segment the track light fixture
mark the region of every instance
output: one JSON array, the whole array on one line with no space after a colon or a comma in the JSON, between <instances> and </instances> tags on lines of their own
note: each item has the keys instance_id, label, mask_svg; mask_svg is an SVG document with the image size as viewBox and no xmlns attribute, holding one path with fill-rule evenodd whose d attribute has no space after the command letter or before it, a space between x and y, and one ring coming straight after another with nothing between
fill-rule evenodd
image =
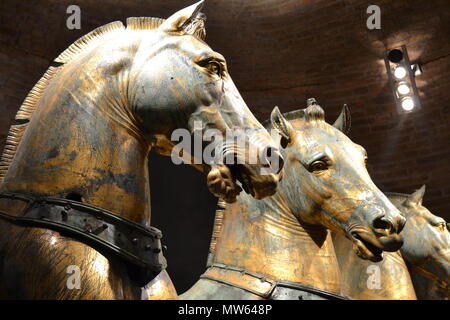
<instances>
[{"instance_id":1,"label":"track light fixture","mask_svg":"<svg viewBox=\"0 0 450 320\"><path fill-rule=\"evenodd\" d=\"M419 96L415 81L415 76L421 75L422 71L419 64L411 64L409 58L406 47L404 46L388 51L385 56L385 63L390 83L396 102L397 108L400 113L410 112L421 107L420 99Z\"/></svg>"}]
</instances>

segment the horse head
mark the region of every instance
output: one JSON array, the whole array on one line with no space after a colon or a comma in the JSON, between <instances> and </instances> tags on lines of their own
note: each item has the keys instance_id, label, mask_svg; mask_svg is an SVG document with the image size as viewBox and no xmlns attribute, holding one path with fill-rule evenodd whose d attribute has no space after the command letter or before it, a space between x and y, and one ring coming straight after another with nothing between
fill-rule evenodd
<instances>
[{"instance_id":1,"label":"horse head","mask_svg":"<svg viewBox=\"0 0 450 320\"><path fill-rule=\"evenodd\" d=\"M236 178L240 181L244 189L258 199L271 195L275 192L278 179L276 173L282 168L282 158L267 132L251 113L234 84L229 74L225 58L210 48L204 41L205 32L204 27L205 16L200 12L202 1L172 15L149 35L139 30L128 36L139 38L134 60L130 68L129 98L141 127L148 136L153 138L160 150L164 149L165 154L170 153L174 146L171 136L176 128L185 128L194 136L202 137L200 148L214 147L215 154L220 156L218 161L213 163L197 162L208 167L208 185L212 193L230 202L234 201L241 189L236 183ZM268 174L260 174L260 168L269 166L274 163L279 163L278 169ZM260 155L253 162L249 161L249 149ZM224 165L222 159L234 159ZM213 143L210 136L212 131L215 139ZM241 144L235 141L238 134ZM218 142L217 136L225 137Z\"/></svg>"},{"instance_id":2,"label":"horse head","mask_svg":"<svg viewBox=\"0 0 450 320\"><path fill-rule=\"evenodd\" d=\"M398 202L402 215L406 218L407 222L402 233L404 240L404 244L401 249L402 255L410 268L412 268L412 273L418 272L424 275L436 275L438 279L438 284L442 282L447 289L446 293L447 299L449 294L450 280L450 225L445 220L431 213L427 208L422 205L422 202L425 191L425 185L410 195L388 194L389 198L394 202Z\"/></svg>"},{"instance_id":3,"label":"horse head","mask_svg":"<svg viewBox=\"0 0 450 320\"><path fill-rule=\"evenodd\" d=\"M399 234L405 222L399 211L373 183L366 169L367 154L363 147L353 142L345 135L350 125L350 117L346 106L333 127L324 121L324 112L314 99L309 99L307 108L286 114L286 119L276 107L271 114L271 125L278 130L281 136L282 154L287 162L283 172L284 179L280 182L279 193L283 194L288 207L292 209L301 223L325 227L335 232L343 234L353 242L355 251L361 258L376 261L382 260L382 251L397 251L403 242Z\"/></svg>"}]
</instances>

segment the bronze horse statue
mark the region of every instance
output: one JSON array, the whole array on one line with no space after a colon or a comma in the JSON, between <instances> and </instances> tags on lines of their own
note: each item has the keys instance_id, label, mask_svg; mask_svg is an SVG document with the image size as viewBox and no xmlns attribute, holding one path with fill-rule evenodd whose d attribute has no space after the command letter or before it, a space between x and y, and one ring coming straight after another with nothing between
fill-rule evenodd
<instances>
[{"instance_id":1,"label":"bronze horse statue","mask_svg":"<svg viewBox=\"0 0 450 320\"><path fill-rule=\"evenodd\" d=\"M176 298L176 292L166 272L159 231L150 227L150 192L147 156L152 147L163 154L170 154L173 147L170 136L175 129L184 128L192 133L214 129L224 134L228 130L241 129L248 133L243 137L256 151L269 150L272 156L281 158L269 134L250 112L228 74L225 59L205 43L205 16L200 12L203 0L164 19L144 17L127 19L126 27L119 21L98 28L78 40L56 58L54 63L30 92L16 116L16 124L11 127L0 165L0 298L27 299L153 299ZM256 162L231 165L202 163L200 167L207 175L207 183L214 194L232 203L241 190L235 178L240 178L244 189L259 199L275 193L278 178L277 174L261 174L259 170L268 166L267 159L262 155ZM237 152L232 143L225 141L221 149L224 155ZM205 139L203 147L213 143Z\"/></svg>"},{"instance_id":2,"label":"bronze horse statue","mask_svg":"<svg viewBox=\"0 0 450 320\"><path fill-rule=\"evenodd\" d=\"M348 128L348 111L346 106L333 127L324 121L324 111L313 99L309 99L307 108L282 115L276 107L271 116L271 125L281 133L282 154L285 160L282 179L279 184L277 193L258 202L245 194L240 195L237 202L224 205L223 210L216 211L216 220L212 238L207 270L190 290L180 295L181 299L326 299L342 298L340 274L329 230L343 234L351 240L359 257L379 262L383 250L397 251L402 243L400 233L405 221L401 214L372 181L365 167L366 153L362 147L354 143L344 134Z\"/></svg>"},{"instance_id":3,"label":"bronze horse statue","mask_svg":"<svg viewBox=\"0 0 450 320\"><path fill-rule=\"evenodd\" d=\"M450 229L443 219L434 215L421 204L425 191L425 185L411 195L396 193L385 193L391 201L399 209L407 221L403 231L404 244L398 252L386 253L383 262L372 264L378 267L379 286L370 288L367 284L368 277L366 271L371 264L356 257L351 251L349 242L341 237L333 237L335 248L345 285L342 292L355 299L393 299L397 300L412 299L429 299L450 300Z\"/></svg>"}]
</instances>

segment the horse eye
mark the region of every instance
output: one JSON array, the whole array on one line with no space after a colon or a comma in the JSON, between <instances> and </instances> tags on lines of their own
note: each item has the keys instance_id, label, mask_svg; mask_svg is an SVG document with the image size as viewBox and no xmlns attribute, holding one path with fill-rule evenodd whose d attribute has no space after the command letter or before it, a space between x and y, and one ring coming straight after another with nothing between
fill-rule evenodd
<instances>
[{"instance_id":1,"label":"horse eye","mask_svg":"<svg viewBox=\"0 0 450 320\"><path fill-rule=\"evenodd\" d=\"M438 221L434 222L431 222L431 226L432 225L437 228L443 230L445 230L447 227L446 223L442 221Z\"/></svg>"},{"instance_id":2,"label":"horse eye","mask_svg":"<svg viewBox=\"0 0 450 320\"><path fill-rule=\"evenodd\" d=\"M311 172L318 172L323 171L328 169L328 165L325 161L321 160L316 160L318 161L315 161L310 165L308 170Z\"/></svg>"},{"instance_id":3,"label":"horse eye","mask_svg":"<svg viewBox=\"0 0 450 320\"><path fill-rule=\"evenodd\" d=\"M445 231L447 227L446 223L444 222L440 222L442 223L438 223L436 226L443 231Z\"/></svg>"},{"instance_id":4,"label":"horse eye","mask_svg":"<svg viewBox=\"0 0 450 320\"><path fill-rule=\"evenodd\" d=\"M213 73L218 74L216 75L221 76L222 72L221 64L215 61L211 61L204 65L205 69L206 68Z\"/></svg>"}]
</instances>

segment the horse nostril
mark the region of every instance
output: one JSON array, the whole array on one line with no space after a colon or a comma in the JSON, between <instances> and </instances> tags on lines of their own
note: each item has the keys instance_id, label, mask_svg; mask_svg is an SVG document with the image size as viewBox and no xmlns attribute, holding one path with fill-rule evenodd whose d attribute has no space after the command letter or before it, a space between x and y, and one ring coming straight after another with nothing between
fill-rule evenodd
<instances>
[{"instance_id":1,"label":"horse nostril","mask_svg":"<svg viewBox=\"0 0 450 320\"><path fill-rule=\"evenodd\" d=\"M277 174L280 173L284 166L284 160L280 153L277 151L278 156L278 160L279 166L278 164Z\"/></svg>"},{"instance_id":2,"label":"horse nostril","mask_svg":"<svg viewBox=\"0 0 450 320\"><path fill-rule=\"evenodd\" d=\"M400 233L403 229L406 223L406 219L404 217L400 217L397 222L397 233Z\"/></svg>"},{"instance_id":3,"label":"horse nostril","mask_svg":"<svg viewBox=\"0 0 450 320\"><path fill-rule=\"evenodd\" d=\"M384 216L382 216L375 218L372 224L373 228L377 230L382 230L387 232L390 233L394 230L393 223L389 220L383 215Z\"/></svg>"},{"instance_id":4,"label":"horse nostril","mask_svg":"<svg viewBox=\"0 0 450 320\"><path fill-rule=\"evenodd\" d=\"M264 155L266 164L270 165L271 167L272 168L276 170L276 173L279 173L282 169L284 165L284 160L277 148L273 147L267 147L264 151Z\"/></svg>"}]
</instances>

